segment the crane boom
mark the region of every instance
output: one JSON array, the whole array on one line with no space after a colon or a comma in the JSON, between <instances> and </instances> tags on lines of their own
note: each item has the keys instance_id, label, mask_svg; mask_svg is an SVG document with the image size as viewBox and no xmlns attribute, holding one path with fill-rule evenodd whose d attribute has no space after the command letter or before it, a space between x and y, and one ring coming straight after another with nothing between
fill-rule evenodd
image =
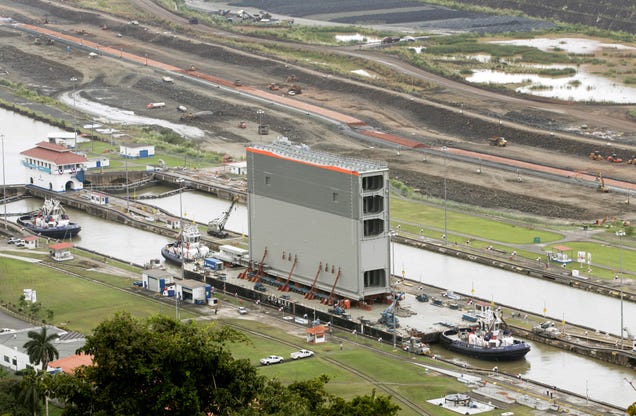
<instances>
[{"instance_id":1,"label":"crane boom","mask_svg":"<svg viewBox=\"0 0 636 416\"><path fill-rule=\"evenodd\" d=\"M227 210L222 213L222 215L208 223L208 227L207 234L220 238L226 238L229 234L224 230L227 221L235 205L239 198L237 195L232 197L232 201L230 206Z\"/></svg>"}]
</instances>

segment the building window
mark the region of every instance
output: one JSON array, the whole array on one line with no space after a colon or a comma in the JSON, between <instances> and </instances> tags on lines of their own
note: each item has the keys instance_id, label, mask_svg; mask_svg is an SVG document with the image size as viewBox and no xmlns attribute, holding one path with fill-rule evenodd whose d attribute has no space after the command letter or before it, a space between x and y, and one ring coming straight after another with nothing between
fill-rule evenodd
<instances>
[{"instance_id":1,"label":"building window","mask_svg":"<svg viewBox=\"0 0 636 416\"><path fill-rule=\"evenodd\" d=\"M379 287L386 287L386 273L385 269L377 269L364 272L364 288Z\"/></svg>"},{"instance_id":2,"label":"building window","mask_svg":"<svg viewBox=\"0 0 636 416\"><path fill-rule=\"evenodd\" d=\"M337 192L333 192L332 195L332 202L338 202L338 194Z\"/></svg>"},{"instance_id":3,"label":"building window","mask_svg":"<svg viewBox=\"0 0 636 416\"><path fill-rule=\"evenodd\" d=\"M10 362L10 361L9 357L5 355L4 357L4 361L8 363Z\"/></svg>"},{"instance_id":4,"label":"building window","mask_svg":"<svg viewBox=\"0 0 636 416\"><path fill-rule=\"evenodd\" d=\"M376 191L382 189L384 183L384 179L383 175L376 175L374 176L362 177L362 185L363 191Z\"/></svg>"},{"instance_id":5,"label":"building window","mask_svg":"<svg viewBox=\"0 0 636 416\"><path fill-rule=\"evenodd\" d=\"M271 180L270 176L265 176L265 184L269 186L270 184L271 186Z\"/></svg>"},{"instance_id":6,"label":"building window","mask_svg":"<svg viewBox=\"0 0 636 416\"><path fill-rule=\"evenodd\" d=\"M376 214L382 212L384 207L384 200L383 196L371 196L363 198L363 210L364 214Z\"/></svg>"},{"instance_id":7,"label":"building window","mask_svg":"<svg viewBox=\"0 0 636 416\"><path fill-rule=\"evenodd\" d=\"M364 221L364 237L370 237L379 235L384 232L384 221L381 219L371 219Z\"/></svg>"}]
</instances>

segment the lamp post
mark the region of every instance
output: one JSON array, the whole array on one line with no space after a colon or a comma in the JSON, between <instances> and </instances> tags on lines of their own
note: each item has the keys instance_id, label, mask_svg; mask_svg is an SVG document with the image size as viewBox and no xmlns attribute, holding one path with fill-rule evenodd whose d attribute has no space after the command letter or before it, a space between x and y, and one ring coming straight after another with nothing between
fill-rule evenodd
<instances>
[{"instance_id":1,"label":"lamp post","mask_svg":"<svg viewBox=\"0 0 636 416\"><path fill-rule=\"evenodd\" d=\"M259 142L262 143L262 136L261 131L262 121L262 117L264 113L265 112L261 109L258 109L256 112L257 116L258 114L259 123L258 130L259 138Z\"/></svg>"},{"instance_id":2,"label":"lamp post","mask_svg":"<svg viewBox=\"0 0 636 416\"><path fill-rule=\"evenodd\" d=\"M622 238L625 234L624 230L620 230L615 233L619 238L619 267L620 289L620 324L621 350L623 349L624 341L624 337L623 330L624 332L623 311L623 281L622 258Z\"/></svg>"},{"instance_id":3,"label":"lamp post","mask_svg":"<svg viewBox=\"0 0 636 416\"><path fill-rule=\"evenodd\" d=\"M183 189L182 185L185 181L182 177L176 180L180 187L179 198L179 202L180 214L179 214L181 233L181 278L183 281L185 272L184 268L185 264L184 247L184 229L183 225L182 194ZM178 293L175 293L176 317L177 321L180 319L179 314L179 297Z\"/></svg>"},{"instance_id":4,"label":"lamp post","mask_svg":"<svg viewBox=\"0 0 636 416\"><path fill-rule=\"evenodd\" d=\"M443 145L442 149L444 156L444 177L443 182L444 204L444 236L443 234L444 245L447 245L448 238L447 225L447 164L446 157L447 147Z\"/></svg>"},{"instance_id":5,"label":"lamp post","mask_svg":"<svg viewBox=\"0 0 636 416\"><path fill-rule=\"evenodd\" d=\"M75 96L76 88L76 84L78 80L79 79L75 77L71 77L70 80L73 84L73 90L72 94L73 98L73 125L75 137L74 148L77 147L77 130L76 126L77 120L76 99Z\"/></svg>"},{"instance_id":6,"label":"lamp post","mask_svg":"<svg viewBox=\"0 0 636 416\"><path fill-rule=\"evenodd\" d=\"M129 186L128 167L128 158L126 154L125 157L125 171L126 191L126 209L128 214L130 212L129 207Z\"/></svg>"},{"instance_id":7,"label":"lamp post","mask_svg":"<svg viewBox=\"0 0 636 416\"><path fill-rule=\"evenodd\" d=\"M3 194L4 216L4 220L5 230L8 229L7 218L6 194L6 186L5 169L4 146L4 135L0 134L1 145L2 149L2 166L3 188Z\"/></svg>"}]
</instances>

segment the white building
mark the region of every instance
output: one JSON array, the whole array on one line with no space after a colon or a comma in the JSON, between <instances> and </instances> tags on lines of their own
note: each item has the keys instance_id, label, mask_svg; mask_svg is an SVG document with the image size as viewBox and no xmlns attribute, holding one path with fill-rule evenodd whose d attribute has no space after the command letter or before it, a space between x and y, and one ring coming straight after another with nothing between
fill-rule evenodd
<instances>
[{"instance_id":1,"label":"white building","mask_svg":"<svg viewBox=\"0 0 636 416\"><path fill-rule=\"evenodd\" d=\"M232 174L236 175L245 176L247 175L247 161L242 161L238 162L232 162L225 164L225 168L226 172Z\"/></svg>"},{"instance_id":2,"label":"white building","mask_svg":"<svg viewBox=\"0 0 636 416\"><path fill-rule=\"evenodd\" d=\"M127 145L120 145L120 155L125 158L146 158L155 156L155 146L151 145L133 144L129 144Z\"/></svg>"},{"instance_id":3,"label":"white building","mask_svg":"<svg viewBox=\"0 0 636 416\"><path fill-rule=\"evenodd\" d=\"M57 192L60 192L83 189L84 170L87 159L84 157L73 152L69 148L52 143L46 142L40 142L34 148L21 152L23 159L22 163L26 170L26 178L25 183Z\"/></svg>"},{"instance_id":4,"label":"white building","mask_svg":"<svg viewBox=\"0 0 636 416\"><path fill-rule=\"evenodd\" d=\"M28 332L33 331L40 332L42 327L33 327L31 328L12 330L0 333L0 365L8 369L15 371L23 370L28 367L32 367L26 349L22 346L29 341ZM47 334L57 334L60 336L53 343L59 354L59 358L62 358L74 355L76 350L82 347L85 343L85 339L83 335L75 332L68 332L52 326L47 326Z\"/></svg>"}]
</instances>

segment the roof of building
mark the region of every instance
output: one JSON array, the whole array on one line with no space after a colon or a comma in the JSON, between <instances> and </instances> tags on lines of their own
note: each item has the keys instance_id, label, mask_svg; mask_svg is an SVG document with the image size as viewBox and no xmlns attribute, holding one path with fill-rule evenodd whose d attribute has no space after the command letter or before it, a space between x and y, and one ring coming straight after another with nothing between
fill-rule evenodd
<instances>
[{"instance_id":1,"label":"roof of building","mask_svg":"<svg viewBox=\"0 0 636 416\"><path fill-rule=\"evenodd\" d=\"M21 152L22 155L51 162L57 165L61 165L87 162L87 158L72 152L69 148L52 143L46 142L38 142L34 148Z\"/></svg>"},{"instance_id":2,"label":"roof of building","mask_svg":"<svg viewBox=\"0 0 636 416\"><path fill-rule=\"evenodd\" d=\"M59 338L54 341L53 344L57 350L60 358L74 355L77 350L84 345L86 341L84 335L77 332L69 332L56 327L47 325L47 334L58 334ZM40 332L42 327L30 327L32 328L18 329L12 332L0 333L0 344L18 352L26 354L26 349L22 346L29 341L28 332L33 331Z\"/></svg>"},{"instance_id":3,"label":"roof of building","mask_svg":"<svg viewBox=\"0 0 636 416\"><path fill-rule=\"evenodd\" d=\"M130 144L120 145L121 148L125 148L132 149L148 147L154 147L154 145L144 144L132 143Z\"/></svg>"},{"instance_id":4,"label":"roof of building","mask_svg":"<svg viewBox=\"0 0 636 416\"><path fill-rule=\"evenodd\" d=\"M49 363L49 367L53 368L57 368L61 369L64 373L71 374L73 373L74 369L79 367L83 365L87 366L91 366L93 362L93 356L82 353L58 359Z\"/></svg>"},{"instance_id":5,"label":"roof of building","mask_svg":"<svg viewBox=\"0 0 636 416\"><path fill-rule=\"evenodd\" d=\"M356 173L375 172L388 169L388 163L382 162L345 157L333 154L311 150L308 145L300 144L296 144L288 140L281 139L271 144L256 144L247 148L248 152L264 154L271 156L321 167L325 167L346 173Z\"/></svg>"},{"instance_id":6,"label":"roof of building","mask_svg":"<svg viewBox=\"0 0 636 416\"><path fill-rule=\"evenodd\" d=\"M55 243L48 246L49 249L56 250L61 250L68 249L73 247L73 244L68 242L58 242L60 243Z\"/></svg>"},{"instance_id":7,"label":"roof of building","mask_svg":"<svg viewBox=\"0 0 636 416\"><path fill-rule=\"evenodd\" d=\"M184 279L182 280L177 280L176 284L186 288L193 288L204 287L208 285L204 282L199 281L190 279Z\"/></svg>"},{"instance_id":8,"label":"roof of building","mask_svg":"<svg viewBox=\"0 0 636 416\"><path fill-rule=\"evenodd\" d=\"M25 241L34 241L39 239L39 237L34 235L30 235L32 236L27 236L22 239Z\"/></svg>"}]
</instances>

